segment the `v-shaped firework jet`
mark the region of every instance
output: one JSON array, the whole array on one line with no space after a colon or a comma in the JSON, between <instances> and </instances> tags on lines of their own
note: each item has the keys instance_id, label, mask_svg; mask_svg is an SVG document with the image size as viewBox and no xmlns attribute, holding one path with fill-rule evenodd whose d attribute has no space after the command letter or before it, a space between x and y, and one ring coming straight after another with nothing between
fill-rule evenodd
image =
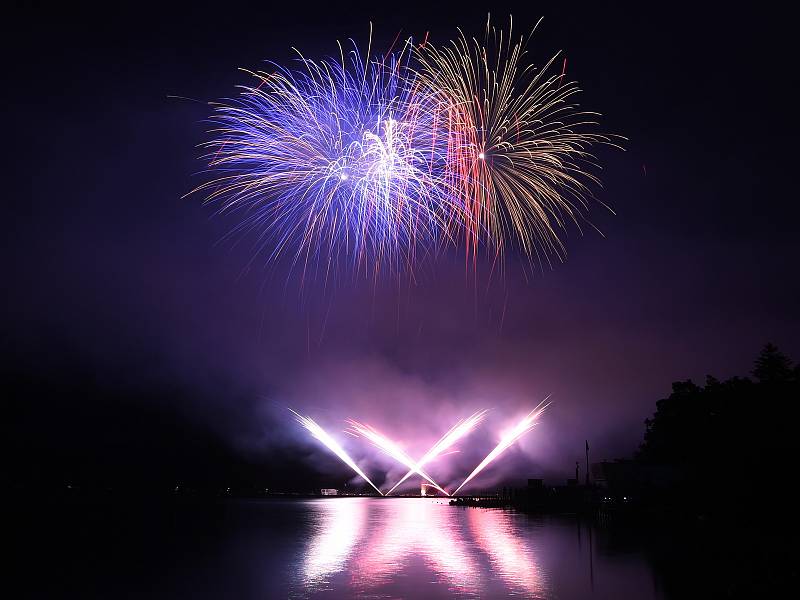
<instances>
[{"instance_id":1,"label":"v-shaped firework jet","mask_svg":"<svg viewBox=\"0 0 800 600\"><path fill-rule=\"evenodd\" d=\"M305 417L290 409L298 422L376 490L380 495L389 495L413 474L417 474L443 494L449 496L454 495L494 461L518 440L535 427L538 418L550 404L548 395L541 403L518 422L515 427L505 433L497 445L456 489L453 494L449 494L445 489L438 485L430 475L422 468L470 433L483 421L488 411L482 410L476 412L466 419L459 421L432 446L419 461L415 461L397 444L370 426L348 418L349 428L346 432L357 437L364 437L381 450L408 468L408 472L385 494L368 478L355 462L333 438L310 417Z\"/></svg>"},{"instance_id":2,"label":"v-shaped firework jet","mask_svg":"<svg viewBox=\"0 0 800 600\"><path fill-rule=\"evenodd\" d=\"M459 486L453 493L454 495L507 449L514 443L534 427L538 418L550 404L547 396L541 403L516 424L516 426L505 434L497 445Z\"/></svg>"},{"instance_id":3,"label":"v-shaped firework jet","mask_svg":"<svg viewBox=\"0 0 800 600\"><path fill-rule=\"evenodd\" d=\"M295 416L297 421L315 437L352 469L363 479L373 487L379 494L383 495L379 488L370 480L345 451L327 432L312 419L301 415L294 411L289 409Z\"/></svg>"},{"instance_id":4,"label":"v-shaped firework jet","mask_svg":"<svg viewBox=\"0 0 800 600\"><path fill-rule=\"evenodd\" d=\"M395 443L384 436L372 427L360 423L349 418L348 422L352 432L366 438L385 453L407 467L412 473L416 473L426 480L436 489L444 494L449 496L449 494L442 488L426 473L422 469L422 465L414 461Z\"/></svg>"},{"instance_id":5,"label":"v-shaped firework jet","mask_svg":"<svg viewBox=\"0 0 800 600\"><path fill-rule=\"evenodd\" d=\"M420 468L435 459L458 441L470 433L484 418L488 411L482 410L475 413L466 419L458 422L443 436L428 451L417 463ZM389 495L400 485L416 472L412 468L385 494Z\"/></svg>"}]
</instances>

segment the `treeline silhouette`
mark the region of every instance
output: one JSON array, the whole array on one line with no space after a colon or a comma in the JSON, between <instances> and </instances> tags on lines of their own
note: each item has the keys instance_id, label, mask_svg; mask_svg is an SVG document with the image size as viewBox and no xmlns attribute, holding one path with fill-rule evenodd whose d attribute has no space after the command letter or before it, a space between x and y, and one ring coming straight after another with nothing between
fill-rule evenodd
<instances>
[{"instance_id":1,"label":"treeline silhouette","mask_svg":"<svg viewBox=\"0 0 800 600\"><path fill-rule=\"evenodd\" d=\"M798 404L800 400L800 365L796 365L774 345L767 344L755 360L751 378L738 376L722 381L709 375L703 387L689 380L673 383L671 395L657 402L655 415L645 421L644 441L636 455L636 462L644 466L666 467L673 470L674 478L667 491L662 491L660 501L678 506L691 506L696 513L742 512L767 505L786 504L788 488L794 483Z\"/></svg>"},{"instance_id":2,"label":"treeline silhouette","mask_svg":"<svg viewBox=\"0 0 800 600\"><path fill-rule=\"evenodd\" d=\"M640 532L660 582L668 597L729 598L781 597L800 584L793 522L797 510L795 501L798 406L800 399L800 368L772 344L767 344L756 358L750 377L738 376L722 381L709 376L701 387L690 380L674 382L671 395L657 402L655 414L645 421L644 440L632 463L633 471L666 474L655 486L652 482L638 488L640 494L632 515L635 530Z\"/></svg>"}]
</instances>

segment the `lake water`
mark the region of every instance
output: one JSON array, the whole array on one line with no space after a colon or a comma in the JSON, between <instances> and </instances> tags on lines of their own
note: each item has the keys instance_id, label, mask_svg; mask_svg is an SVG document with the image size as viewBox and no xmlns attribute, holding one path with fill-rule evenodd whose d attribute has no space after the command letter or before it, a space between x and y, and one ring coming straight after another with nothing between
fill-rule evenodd
<instances>
[{"instance_id":1,"label":"lake water","mask_svg":"<svg viewBox=\"0 0 800 600\"><path fill-rule=\"evenodd\" d=\"M115 517L96 517L97 511L87 510L70 522L68 530L38 540L29 548L38 576L29 580L30 589L50 597L271 599L276 598L537 598L565 600L581 598L662 598L653 569L636 542L572 517L534 517L507 510L452 507L442 500L419 498L324 498L303 500L233 500L216 504L211 512L192 513L181 508L161 518L148 518L146 524L117 513Z\"/></svg>"},{"instance_id":2,"label":"lake water","mask_svg":"<svg viewBox=\"0 0 800 600\"><path fill-rule=\"evenodd\" d=\"M357 596L375 598L493 598L514 597L537 598L657 598L652 572L641 555L607 556L597 552L591 529L572 520L536 519L508 510L452 507L441 501L426 499L384 499L341 498L334 500L315 500L284 506L283 510L301 512L298 516L304 523L302 540L295 544L285 583L287 596L299 598L341 598Z\"/></svg>"}]
</instances>

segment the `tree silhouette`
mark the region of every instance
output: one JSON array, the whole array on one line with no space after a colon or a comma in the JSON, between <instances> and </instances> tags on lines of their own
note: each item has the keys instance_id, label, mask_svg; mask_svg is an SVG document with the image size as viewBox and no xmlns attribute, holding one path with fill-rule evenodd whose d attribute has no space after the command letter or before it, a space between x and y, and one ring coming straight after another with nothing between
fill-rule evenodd
<instances>
[{"instance_id":1,"label":"tree silhouette","mask_svg":"<svg viewBox=\"0 0 800 600\"><path fill-rule=\"evenodd\" d=\"M725 510L729 507L757 506L768 500L774 502L776 496L764 493L760 483L771 483L786 480L795 451L792 445L796 435L800 380L791 360L771 344L767 344L755 360L753 371L756 381L737 376L724 381L709 376L703 388L690 380L672 383L672 394L656 403L656 413L645 421L646 429L637 459L641 465L664 466L680 471L683 484L678 497L691 498L691 506L701 511Z\"/></svg>"},{"instance_id":2,"label":"tree silhouette","mask_svg":"<svg viewBox=\"0 0 800 600\"><path fill-rule=\"evenodd\" d=\"M792 361L785 355L779 351L777 347L770 343L767 343L762 350L755 363L755 367L752 373L760 382L773 384L787 382L793 379L796 374L796 370L792 368Z\"/></svg>"}]
</instances>

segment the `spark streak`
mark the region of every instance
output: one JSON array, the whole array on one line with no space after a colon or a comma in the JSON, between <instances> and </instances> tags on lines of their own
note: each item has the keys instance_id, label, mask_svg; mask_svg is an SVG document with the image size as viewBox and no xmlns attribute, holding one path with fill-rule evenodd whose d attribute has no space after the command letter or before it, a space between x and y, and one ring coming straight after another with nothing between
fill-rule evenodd
<instances>
[{"instance_id":1,"label":"spark streak","mask_svg":"<svg viewBox=\"0 0 800 600\"><path fill-rule=\"evenodd\" d=\"M538 68L526 59L528 35L516 37L510 25L507 30L497 29L487 20L483 43L464 34L444 45L429 44L414 49L417 60L419 81L439 97L441 111L447 121L448 155L446 179L456 191L456 203L462 212L458 221L467 251L473 255L485 247L489 255L500 254L511 244L531 259L549 262L551 255L563 260L566 251L559 236L570 222L580 227L592 196L590 187L600 182L592 173L597 163L590 149L597 145L617 146L618 137L596 133L596 113L581 110L576 102L580 87L552 70L558 53Z\"/></svg>"},{"instance_id":2,"label":"spark streak","mask_svg":"<svg viewBox=\"0 0 800 600\"><path fill-rule=\"evenodd\" d=\"M273 261L285 258L294 266L332 276L340 263L365 274L411 272L425 260L436 258L445 248L462 246L473 260L480 250L497 260L510 246L540 264L566 255L561 235L571 223L580 228L585 221L594 186L599 185L593 148L600 145L619 147L622 137L597 132L597 114L581 109L577 103L580 87L566 76L566 57L560 73L556 70L559 53L538 66L529 61L526 46L531 36L497 28L487 20L483 42L462 33L447 44L432 43L427 33L419 45L409 37L382 55L372 53L372 42L363 56L354 42L351 47L339 45L338 56L312 60L299 53L294 69L273 64L268 71L251 72L255 82L240 87L239 96L212 104L210 140L202 144L212 177L195 188L224 213L237 213L240 220L230 235L254 233L254 251Z\"/></svg>"},{"instance_id":3,"label":"spark streak","mask_svg":"<svg viewBox=\"0 0 800 600\"><path fill-rule=\"evenodd\" d=\"M454 444L467 435L483 420L488 411L482 410L475 413L466 419L458 422L430 448L426 454L418 461L417 465L421 467L434 460ZM402 479L395 484L386 494L388 496L400 485L416 472L412 469L409 470Z\"/></svg>"},{"instance_id":4,"label":"spark streak","mask_svg":"<svg viewBox=\"0 0 800 600\"><path fill-rule=\"evenodd\" d=\"M548 396L535 408L527 415L512 429L504 435L499 443L458 487L453 493L454 495L482 471L486 467L519 439L534 427L537 419L549 405Z\"/></svg>"},{"instance_id":5,"label":"spark streak","mask_svg":"<svg viewBox=\"0 0 800 600\"><path fill-rule=\"evenodd\" d=\"M416 462L412 459L396 444L371 427L350 419L348 422L352 428L353 432L366 438L385 453L404 465L409 469L411 473L417 473L426 480L436 489L444 494L449 496L446 490L442 488L422 469L422 465Z\"/></svg>"},{"instance_id":6,"label":"spark streak","mask_svg":"<svg viewBox=\"0 0 800 600\"><path fill-rule=\"evenodd\" d=\"M438 181L438 165L446 160L446 147L437 140L430 93L416 84L408 68L411 52L409 38L400 51L381 56L361 55L354 42L350 51L340 45L338 57L314 61L298 53L298 68L288 69L274 64L272 72L251 72L259 84L242 87L239 97L214 104L212 139L203 144L213 177L195 189L220 204L220 212L239 212L243 219L232 233L256 232L258 250L265 250L272 261L287 253L295 265L320 261L327 271L344 260L356 269L375 270L382 264L395 271L414 261L418 247L427 253L441 236L443 215L448 205L446 190Z\"/></svg>"},{"instance_id":7,"label":"spark streak","mask_svg":"<svg viewBox=\"0 0 800 600\"><path fill-rule=\"evenodd\" d=\"M338 457L376 490L379 494L384 495L380 490L357 465L355 462L335 440L320 426L312 418L303 416L291 409L289 409L295 416L297 421L317 439L321 442Z\"/></svg>"}]
</instances>

